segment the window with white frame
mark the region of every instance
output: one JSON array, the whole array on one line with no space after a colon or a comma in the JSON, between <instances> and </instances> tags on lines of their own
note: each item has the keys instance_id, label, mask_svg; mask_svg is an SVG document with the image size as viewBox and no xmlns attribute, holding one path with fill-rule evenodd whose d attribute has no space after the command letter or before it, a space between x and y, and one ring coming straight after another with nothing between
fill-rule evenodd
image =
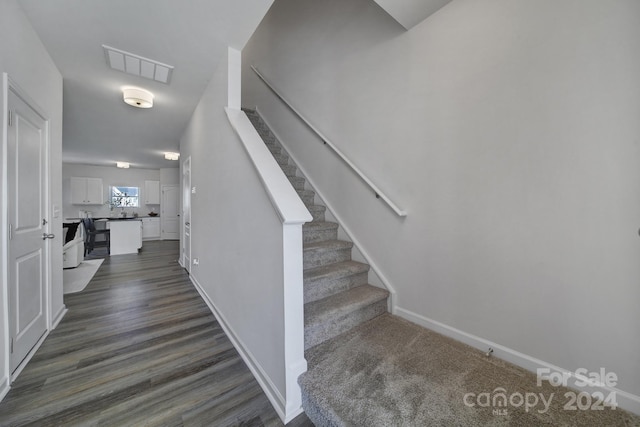
<instances>
[{"instance_id":1,"label":"window with white frame","mask_svg":"<svg viewBox=\"0 0 640 427\"><path fill-rule=\"evenodd\" d=\"M139 187L121 186L111 186L111 203L112 207L126 208L131 207L139 207Z\"/></svg>"}]
</instances>

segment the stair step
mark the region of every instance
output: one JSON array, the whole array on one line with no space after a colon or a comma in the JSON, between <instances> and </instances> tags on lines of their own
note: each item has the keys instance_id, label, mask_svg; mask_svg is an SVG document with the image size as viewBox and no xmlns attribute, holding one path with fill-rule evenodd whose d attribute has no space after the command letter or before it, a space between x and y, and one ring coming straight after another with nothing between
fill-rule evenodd
<instances>
[{"instance_id":1,"label":"stair step","mask_svg":"<svg viewBox=\"0 0 640 427\"><path fill-rule=\"evenodd\" d=\"M287 165L289 161L289 157L285 154L279 153L281 154L273 154L273 156L276 160L277 162L280 166Z\"/></svg>"},{"instance_id":2,"label":"stair step","mask_svg":"<svg viewBox=\"0 0 640 427\"><path fill-rule=\"evenodd\" d=\"M262 122L260 118L253 119L249 116L250 121L258 132L260 134L266 133L267 134L271 134L271 132L269 128Z\"/></svg>"},{"instance_id":3,"label":"stair step","mask_svg":"<svg viewBox=\"0 0 640 427\"><path fill-rule=\"evenodd\" d=\"M304 224L303 227L303 242L306 243L316 242L330 240L337 240L337 234L338 224L332 222L318 221Z\"/></svg>"},{"instance_id":4,"label":"stair step","mask_svg":"<svg viewBox=\"0 0 640 427\"><path fill-rule=\"evenodd\" d=\"M296 176L297 171L297 167L294 165L289 164L287 165L281 165L280 164L281 168L287 177L294 176Z\"/></svg>"},{"instance_id":5,"label":"stair step","mask_svg":"<svg viewBox=\"0 0 640 427\"><path fill-rule=\"evenodd\" d=\"M254 126L265 143L271 144L275 144L277 142L275 137L271 131L268 128L264 127L264 128L259 125L255 126L254 124Z\"/></svg>"},{"instance_id":6,"label":"stair step","mask_svg":"<svg viewBox=\"0 0 640 427\"><path fill-rule=\"evenodd\" d=\"M307 205L307 208L311 214L313 218L313 221L325 221L325 217L326 207L322 205Z\"/></svg>"},{"instance_id":7,"label":"stair step","mask_svg":"<svg viewBox=\"0 0 640 427\"><path fill-rule=\"evenodd\" d=\"M265 134L260 136L262 137L264 142L268 145L278 145L278 141L271 131L267 131L269 132L262 132Z\"/></svg>"},{"instance_id":8,"label":"stair step","mask_svg":"<svg viewBox=\"0 0 640 427\"><path fill-rule=\"evenodd\" d=\"M311 205L315 202L314 201L315 192L311 190L296 190L305 205Z\"/></svg>"},{"instance_id":9,"label":"stair step","mask_svg":"<svg viewBox=\"0 0 640 427\"><path fill-rule=\"evenodd\" d=\"M273 144L265 144L270 152L275 155L280 154L287 154L282 152L282 148L280 146Z\"/></svg>"},{"instance_id":10,"label":"stair step","mask_svg":"<svg viewBox=\"0 0 640 427\"><path fill-rule=\"evenodd\" d=\"M352 242L337 240L338 224L325 221L326 206L315 205L315 191L306 189L306 178L297 175L297 167L286 151L256 111L246 111L248 117L313 217L313 221L303 225L303 247L305 331L304 344L306 350L347 331L358 325L386 312L388 291L366 284L370 266L351 260Z\"/></svg>"},{"instance_id":11,"label":"stair step","mask_svg":"<svg viewBox=\"0 0 640 427\"><path fill-rule=\"evenodd\" d=\"M304 243L303 246L303 269L306 269L339 262L347 261L351 260L351 250L354 243L340 240L329 240L320 242Z\"/></svg>"},{"instance_id":12,"label":"stair step","mask_svg":"<svg viewBox=\"0 0 640 427\"><path fill-rule=\"evenodd\" d=\"M370 267L366 264L354 261L346 261L308 269L304 271L304 302L307 303L319 300L354 287L366 284L368 279L368 272Z\"/></svg>"},{"instance_id":13,"label":"stair step","mask_svg":"<svg viewBox=\"0 0 640 427\"><path fill-rule=\"evenodd\" d=\"M271 133L271 131L269 127L259 118L257 120L253 120L252 122L254 125L254 126L258 132L266 132Z\"/></svg>"},{"instance_id":14,"label":"stair step","mask_svg":"<svg viewBox=\"0 0 640 427\"><path fill-rule=\"evenodd\" d=\"M288 179L296 190L304 190L306 180L302 177L294 176L287 176Z\"/></svg>"},{"instance_id":15,"label":"stair step","mask_svg":"<svg viewBox=\"0 0 640 427\"><path fill-rule=\"evenodd\" d=\"M309 303L304 305L305 329L305 350L332 338L360 324L386 312L388 291L368 285L362 285L317 301Z\"/></svg>"}]
</instances>

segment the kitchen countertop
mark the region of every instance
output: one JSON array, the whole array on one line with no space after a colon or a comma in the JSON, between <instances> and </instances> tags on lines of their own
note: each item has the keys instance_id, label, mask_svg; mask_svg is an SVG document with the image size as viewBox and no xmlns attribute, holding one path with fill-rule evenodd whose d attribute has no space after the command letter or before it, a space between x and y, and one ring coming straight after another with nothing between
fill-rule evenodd
<instances>
[{"instance_id":1,"label":"kitchen countertop","mask_svg":"<svg viewBox=\"0 0 640 427\"><path fill-rule=\"evenodd\" d=\"M92 219L95 221L111 221L134 220L138 220L146 218L160 218L160 214L156 216L137 216L139 217L130 216L122 218L123 217L93 217ZM79 221L83 218L76 217L78 218L65 218L65 221Z\"/></svg>"}]
</instances>

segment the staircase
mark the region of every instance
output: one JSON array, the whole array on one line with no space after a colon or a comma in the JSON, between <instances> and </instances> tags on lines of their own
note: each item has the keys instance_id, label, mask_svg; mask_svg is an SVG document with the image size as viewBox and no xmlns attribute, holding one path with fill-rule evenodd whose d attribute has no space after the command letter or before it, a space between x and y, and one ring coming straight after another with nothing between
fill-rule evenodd
<instances>
[{"instance_id":1,"label":"staircase","mask_svg":"<svg viewBox=\"0 0 640 427\"><path fill-rule=\"evenodd\" d=\"M366 426L389 426L574 425L639 425L640 418L622 411L566 411L561 399L544 410L530 410L527 405L510 406L497 416L494 407L469 406L467 399L469 393L488 393L503 386L522 395L562 395L569 390L546 384L541 388L534 374L461 343L386 312L388 291L366 284L370 266L351 260L352 243L338 239L338 223L325 221L326 207L316 203L316 197L269 129L255 112L244 110L313 217L313 221L303 226L305 356L309 369L298 378L302 394L302 405L308 418L319 427Z\"/></svg>"},{"instance_id":2,"label":"staircase","mask_svg":"<svg viewBox=\"0 0 640 427\"><path fill-rule=\"evenodd\" d=\"M245 111L269 149L313 216L313 221L303 226L305 358L308 362L308 370L298 378L302 394L302 404L309 419L319 427L366 426L412 426L551 425L639 425L640 419L622 410L600 411L566 411L561 399L555 400L548 412L541 411L542 404L531 411L525 404L518 407L510 405L504 414L496 415L494 407L469 406L466 399L469 392L486 394L505 386L508 390L535 395L561 396L570 390L548 384L541 388L534 374L496 358L489 357L483 352L419 326L386 312L388 291L367 284L369 266L351 260L352 242L338 240L338 224L325 221L325 206L317 204L315 194L260 117L254 111Z\"/></svg>"},{"instance_id":3,"label":"staircase","mask_svg":"<svg viewBox=\"0 0 640 427\"><path fill-rule=\"evenodd\" d=\"M326 341L386 312L387 306L388 291L367 284L369 265L351 260L352 242L338 240L338 223L325 221L326 207L316 203L315 193L309 186L304 177L298 175L298 170L268 127L255 111L244 110L248 117L313 217L313 221L303 225L303 244L304 292L304 339L305 351Z\"/></svg>"}]
</instances>

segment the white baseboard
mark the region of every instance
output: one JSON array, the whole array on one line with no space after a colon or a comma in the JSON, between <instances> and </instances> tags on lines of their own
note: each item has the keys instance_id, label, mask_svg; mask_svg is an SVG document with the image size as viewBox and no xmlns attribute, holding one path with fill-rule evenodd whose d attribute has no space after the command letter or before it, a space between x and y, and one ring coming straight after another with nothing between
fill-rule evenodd
<instances>
[{"instance_id":1,"label":"white baseboard","mask_svg":"<svg viewBox=\"0 0 640 427\"><path fill-rule=\"evenodd\" d=\"M0 384L0 402L4 399L10 390L10 386L9 379L8 377L5 377Z\"/></svg>"},{"instance_id":2,"label":"white baseboard","mask_svg":"<svg viewBox=\"0 0 640 427\"><path fill-rule=\"evenodd\" d=\"M215 305L210 299L194 275L190 275L190 279L196 289L220 324L222 328L243 360L247 365L269 400L280 418L285 424L295 417L292 413L287 413L285 400L257 360L244 344ZM296 417L303 411L301 406L297 412L294 412Z\"/></svg>"},{"instance_id":3,"label":"white baseboard","mask_svg":"<svg viewBox=\"0 0 640 427\"><path fill-rule=\"evenodd\" d=\"M54 318L53 317L51 328L52 330L56 328L59 324L68 311L68 310L64 304L63 305L60 310Z\"/></svg>"},{"instance_id":4,"label":"white baseboard","mask_svg":"<svg viewBox=\"0 0 640 427\"><path fill-rule=\"evenodd\" d=\"M0 385L0 401L2 401L10 389L10 385L19 375L28 364L31 358L32 358L48 336L51 330L55 329L68 311L68 310L64 304L52 321L51 328L45 332L35 345L29 352L24 359L9 378L5 378Z\"/></svg>"},{"instance_id":5,"label":"white baseboard","mask_svg":"<svg viewBox=\"0 0 640 427\"><path fill-rule=\"evenodd\" d=\"M640 396L635 395L613 387L602 386L578 386L577 382L585 382L586 378L575 373L501 345L465 332L402 308L397 307L396 314L402 318L483 351L487 352L489 348L493 349L493 356L511 363L534 373L540 368L545 368L553 372L565 375L568 379L568 387L589 393L599 392L606 396L614 392L619 407L633 413L640 415Z\"/></svg>"},{"instance_id":6,"label":"white baseboard","mask_svg":"<svg viewBox=\"0 0 640 427\"><path fill-rule=\"evenodd\" d=\"M32 358L48 336L51 330L47 330L37 342L34 346L29 352L18 366L11 376L10 381L14 382L15 380L26 366L27 366L31 358Z\"/></svg>"}]
</instances>

